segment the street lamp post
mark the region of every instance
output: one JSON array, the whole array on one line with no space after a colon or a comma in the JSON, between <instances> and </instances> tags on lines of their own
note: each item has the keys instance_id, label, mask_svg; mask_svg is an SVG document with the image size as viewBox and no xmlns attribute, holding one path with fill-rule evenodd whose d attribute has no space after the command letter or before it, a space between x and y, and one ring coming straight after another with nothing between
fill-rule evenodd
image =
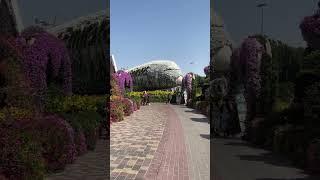
<instances>
[{"instance_id":1,"label":"street lamp post","mask_svg":"<svg viewBox=\"0 0 320 180\"><path fill-rule=\"evenodd\" d=\"M260 3L256 6L259 8L261 8L261 35L263 35L264 21L264 7L268 6L267 5L267 3Z\"/></svg>"}]
</instances>

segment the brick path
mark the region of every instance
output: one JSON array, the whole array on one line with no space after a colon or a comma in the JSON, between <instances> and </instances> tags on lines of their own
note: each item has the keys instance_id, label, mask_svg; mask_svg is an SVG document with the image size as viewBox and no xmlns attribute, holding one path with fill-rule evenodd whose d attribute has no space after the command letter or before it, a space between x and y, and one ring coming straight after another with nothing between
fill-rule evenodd
<instances>
[{"instance_id":1,"label":"brick path","mask_svg":"<svg viewBox=\"0 0 320 180\"><path fill-rule=\"evenodd\" d=\"M111 179L143 179L153 159L163 134L165 127L166 120L165 117L165 106L161 105L153 105L149 106L144 106L129 117L126 117L124 121L112 124L111 129L110 163L111 171Z\"/></svg>"},{"instance_id":2,"label":"brick path","mask_svg":"<svg viewBox=\"0 0 320 180\"><path fill-rule=\"evenodd\" d=\"M188 108L184 106L172 106L179 118L183 126L185 139L187 150L188 157L189 173L190 179L195 180L210 180L210 142L209 137L210 129L210 125L208 122L208 118L205 116L192 109Z\"/></svg>"},{"instance_id":3,"label":"brick path","mask_svg":"<svg viewBox=\"0 0 320 180\"><path fill-rule=\"evenodd\" d=\"M160 104L155 103L150 106L144 106L132 115L128 117L127 116L123 122L115 123L111 126L111 155L110 159L111 173L111 179L120 179L124 180L137 179L159 179L170 180L189 179L188 174L187 159L184 142L183 130L179 119L177 115L173 110L170 105Z\"/></svg>"},{"instance_id":4,"label":"brick path","mask_svg":"<svg viewBox=\"0 0 320 180\"><path fill-rule=\"evenodd\" d=\"M107 166L106 160L108 159L107 154L107 149L106 144L108 143L104 140L99 140L97 143L96 148L94 151L90 151L86 154L82 156L78 157L74 163L66 166L65 170L63 172L59 173L52 174L47 177L46 180L81 180L107 180L109 176L106 172Z\"/></svg>"},{"instance_id":5,"label":"brick path","mask_svg":"<svg viewBox=\"0 0 320 180\"><path fill-rule=\"evenodd\" d=\"M184 134L182 126L179 118L176 112L172 108L172 106L168 107L166 111L167 122L163 138L158 148L158 152L155 156L154 161L153 159L154 164L151 164L149 171L147 172L146 179L172 180L189 180L188 169L188 164L186 152L186 148L184 138Z\"/></svg>"}]
</instances>

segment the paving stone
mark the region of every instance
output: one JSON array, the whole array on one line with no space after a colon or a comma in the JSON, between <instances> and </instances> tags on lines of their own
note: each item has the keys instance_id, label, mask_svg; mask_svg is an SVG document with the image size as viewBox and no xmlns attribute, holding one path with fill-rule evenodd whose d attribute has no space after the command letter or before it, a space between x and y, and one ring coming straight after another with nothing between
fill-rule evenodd
<instances>
[{"instance_id":1,"label":"paving stone","mask_svg":"<svg viewBox=\"0 0 320 180\"><path fill-rule=\"evenodd\" d=\"M185 142L186 146L185 149L187 153L187 159L184 160L188 166L186 169L188 169L189 176L188 179L193 180L210 180L210 142L209 138L210 130L210 125L206 116L201 114L194 110L186 107L182 105L172 106L179 118L182 124L184 132ZM187 179L187 177L184 178Z\"/></svg>"}]
</instances>

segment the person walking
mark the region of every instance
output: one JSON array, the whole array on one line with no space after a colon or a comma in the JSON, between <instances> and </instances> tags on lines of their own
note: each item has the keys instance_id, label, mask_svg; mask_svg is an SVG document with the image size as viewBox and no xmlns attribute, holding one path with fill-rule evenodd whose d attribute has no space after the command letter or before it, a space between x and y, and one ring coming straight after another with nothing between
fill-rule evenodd
<instances>
[{"instance_id":1,"label":"person walking","mask_svg":"<svg viewBox=\"0 0 320 180\"><path fill-rule=\"evenodd\" d=\"M170 91L168 91L167 100L166 104L170 103L172 98L172 95Z\"/></svg>"},{"instance_id":2,"label":"person walking","mask_svg":"<svg viewBox=\"0 0 320 180\"><path fill-rule=\"evenodd\" d=\"M183 94L184 98L184 102L186 106L187 104L187 99L188 101L187 96L188 95L186 89Z\"/></svg>"},{"instance_id":3,"label":"person walking","mask_svg":"<svg viewBox=\"0 0 320 180\"><path fill-rule=\"evenodd\" d=\"M148 95L146 91L144 91L142 97L142 105L147 105L147 97Z\"/></svg>"}]
</instances>

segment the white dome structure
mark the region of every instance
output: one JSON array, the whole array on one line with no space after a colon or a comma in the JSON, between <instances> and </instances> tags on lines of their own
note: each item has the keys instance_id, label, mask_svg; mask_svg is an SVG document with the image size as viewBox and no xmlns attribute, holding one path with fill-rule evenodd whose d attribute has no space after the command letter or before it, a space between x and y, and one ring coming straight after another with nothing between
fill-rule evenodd
<instances>
[{"instance_id":1,"label":"white dome structure","mask_svg":"<svg viewBox=\"0 0 320 180\"><path fill-rule=\"evenodd\" d=\"M166 60L156 60L138 66L130 69L128 70L131 74L133 76L134 88L136 90L148 90L163 89L172 88L178 86L179 82L178 78L182 77L182 73L180 68L174 61Z\"/></svg>"}]
</instances>

